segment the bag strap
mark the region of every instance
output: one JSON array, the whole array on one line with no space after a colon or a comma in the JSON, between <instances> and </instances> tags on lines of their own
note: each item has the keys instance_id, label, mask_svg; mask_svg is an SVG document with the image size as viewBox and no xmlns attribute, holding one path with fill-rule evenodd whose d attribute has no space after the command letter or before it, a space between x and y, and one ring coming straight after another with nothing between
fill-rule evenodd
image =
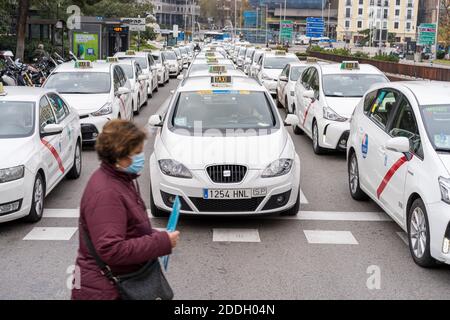
<instances>
[{"instance_id":1,"label":"bag strap","mask_svg":"<svg viewBox=\"0 0 450 320\"><path fill-rule=\"evenodd\" d=\"M100 267L102 275L105 275L107 278L115 283L118 283L118 279L116 278L112 272L111 268L103 261L97 253L93 244L87 232L86 228L80 223L80 227L79 229L81 233L87 247L90 253L94 258L98 266Z\"/></svg>"}]
</instances>

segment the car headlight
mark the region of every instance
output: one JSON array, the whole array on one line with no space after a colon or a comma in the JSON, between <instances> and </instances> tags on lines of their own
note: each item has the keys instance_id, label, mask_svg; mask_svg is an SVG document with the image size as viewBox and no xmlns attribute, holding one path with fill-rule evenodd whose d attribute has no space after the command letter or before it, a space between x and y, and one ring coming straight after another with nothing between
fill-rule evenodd
<instances>
[{"instance_id":1,"label":"car headlight","mask_svg":"<svg viewBox=\"0 0 450 320\"><path fill-rule=\"evenodd\" d=\"M0 183L4 183L20 179L24 177L24 166L22 165L20 166L12 167L10 168L0 169Z\"/></svg>"},{"instance_id":2,"label":"car headlight","mask_svg":"<svg viewBox=\"0 0 450 320\"><path fill-rule=\"evenodd\" d=\"M334 121L343 122L347 121L347 119L338 115L335 111L328 107L324 107L323 110L323 117L328 120Z\"/></svg>"},{"instance_id":3,"label":"car headlight","mask_svg":"<svg viewBox=\"0 0 450 320\"><path fill-rule=\"evenodd\" d=\"M94 116L102 116L110 114L113 112L112 104L110 103L106 103L104 106L97 111L92 113L91 115Z\"/></svg>"},{"instance_id":4,"label":"car headlight","mask_svg":"<svg viewBox=\"0 0 450 320\"><path fill-rule=\"evenodd\" d=\"M174 177L183 178L192 178L192 175L190 171L182 164L174 160L168 159L158 160L161 171L166 175Z\"/></svg>"},{"instance_id":5,"label":"car headlight","mask_svg":"<svg viewBox=\"0 0 450 320\"><path fill-rule=\"evenodd\" d=\"M441 193L441 198L445 203L450 204L450 179L444 178L445 177L440 177L439 180L440 189Z\"/></svg>"},{"instance_id":6,"label":"car headlight","mask_svg":"<svg viewBox=\"0 0 450 320\"><path fill-rule=\"evenodd\" d=\"M263 178L268 178L281 176L289 173L292 167L293 161L292 159L278 159L270 164L263 172L262 175Z\"/></svg>"},{"instance_id":7,"label":"car headlight","mask_svg":"<svg viewBox=\"0 0 450 320\"><path fill-rule=\"evenodd\" d=\"M264 80L268 80L269 81L274 80L266 74L264 73L262 73L262 79Z\"/></svg>"}]
</instances>

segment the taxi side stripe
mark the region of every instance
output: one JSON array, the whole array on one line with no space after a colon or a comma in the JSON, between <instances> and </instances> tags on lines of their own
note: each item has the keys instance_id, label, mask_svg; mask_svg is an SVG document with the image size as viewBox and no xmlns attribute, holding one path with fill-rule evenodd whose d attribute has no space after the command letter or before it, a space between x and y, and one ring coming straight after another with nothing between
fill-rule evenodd
<instances>
[{"instance_id":1,"label":"taxi side stripe","mask_svg":"<svg viewBox=\"0 0 450 320\"><path fill-rule=\"evenodd\" d=\"M303 122L303 126L305 125L309 111L311 106L312 106L313 102L311 102L308 106L306 110L305 111Z\"/></svg>"},{"instance_id":2,"label":"taxi side stripe","mask_svg":"<svg viewBox=\"0 0 450 320\"><path fill-rule=\"evenodd\" d=\"M50 151L57 162L59 167L59 170L63 173L65 172L65 168L64 167L61 159L57 151L49 142L44 139L41 139L41 141L46 148Z\"/></svg>"},{"instance_id":3,"label":"taxi side stripe","mask_svg":"<svg viewBox=\"0 0 450 320\"><path fill-rule=\"evenodd\" d=\"M406 156L402 156L390 169L387 173L383 179L383 180L377 190L377 195L378 199L379 199L381 195L394 175L408 160Z\"/></svg>"}]
</instances>

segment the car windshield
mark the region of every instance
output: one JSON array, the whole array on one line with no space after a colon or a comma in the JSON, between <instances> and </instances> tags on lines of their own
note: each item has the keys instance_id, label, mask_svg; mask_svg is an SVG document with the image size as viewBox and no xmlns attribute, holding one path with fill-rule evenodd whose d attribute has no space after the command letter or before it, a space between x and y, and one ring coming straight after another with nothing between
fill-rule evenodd
<instances>
[{"instance_id":1,"label":"car windshield","mask_svg":"<svg viewBox=\"0 0 450 320\"><path fill-rule=\"evenodd\" d=\"M246 49L244 48L243 47L240 51L239 56L241 57L245 57L246 53Z\"/></svg>"},{"instance_id":2,"label":"car windshield","mask_svg":"<svg viewBox=\"0 0 450 320\"><path fill-rule=\"evenodd\" d=\"M21 138L30 136L34 133L35 106L36 105L32 102L1 101L0 102L0 139L15 138Z\"/></svg>"},{"instance_id":3,"label":"car windshield","mask_svg":"<svg viewBox=\"0 0 450 320\"><path fill-rule=\"evenodd\" d=\"M421 109L422 117L428 136L434 147L436 151L445 152L450 152L450 105L433 105L429 106L423 106Z\"/></svg>"},{"instance_id":4,"label":"car windshield","mask_svg":"<svg viewBox=\"0 0 450 320\"><path fill-rule=\"evenodd\" d=\"M247 58L251 57L251 56L255 51L255 49L251 49L247 50L246 56Z\"/></svg>"},{"instance_id":5,"label":"car windshield","mask_svg":"<svg viewBox=\"0 0 450 320\"><path fill-rule=\"evenodd\" d=\"M159 63L160 59L160 56L158 55L152 55L154 60L155 60L156 63Z\"/></svg>"},{"instance_id":6,"label":"car windshield","mask_svg":"<svg viewBox=\"0 0 450 320\"><path fill-rule=\"evenodd\" d=\"M139 64L142 69L147 69L148 67L148 60L144 57L119 57L119 60L134 60Z\"/></svg>"},{"instance_id":7,"label":"car windshield","mask_svg":"<svg viewBox=\"0 0 450 320\"><path fill-rule=\"evenodd\" d=\"M60 93L65 94L103 94L110 93L111 89L111 77L110 73L102 72L62 72L58 73L55 73L49 77L44 87L54 89Z\"/></svg>"},{"instance_id":8,"label":"car windshield","mask_svg":"<svg viewBox=\"0 0 450 320\"><path fill-rule=\"evenodd\" d=\"M276 126L276 120L270 104L267 98L263 92L256 92L225 90L212 90L214 91L196 92L184 92L180 94L172 119L172 124L175 128L194 129L194 124L199 125L195 122L200 122L203 130L212 129L270 129Z\"/></svg>"},{"instance_id":9,"label":"car windshield","mask_svg":"<svg viewBox=\"0 0 450 320\"><path fill-rule=\"evenodd\" d=\"M296 66L291 68L290 79L292 81L296 81L298 80L302 73L306 68L306 66Z\"/></svg>"},{"instance_id":10,"label":"car windshield","mask_svg":"<svg viewBox=\"0 0 450 320\"><path fill-rule=\"evenodd\" d=\"M330 75L323 75L323 91L326 97L362 97L367 90L373 85L377 83L385 83L389 81L382 75L374 74L334 74Z\"/></svg>"},{"instance_id":11,"label":"car windshield","mask_svg":"<svg viewBox=\"0 0 450 320\"><path fill-rule=\"evenodd\" d=\"M207 64L193 64L189 72L195 72L204 71L208 71L211 65ZM234 66L230 64L226 64L228 65L224 65L227 71L234 70Z\"/></svg>"},{"instance_id":12,"label":"car windshield","mask_svg":"<svg viewBox=\"0 0 450 320\"><path fill-rule=\"evenodd\" d=\"M128 79L134 79L134 75L133 68L131 65L127 64L122 64L119 66L121 66L125 73Z\"/></svg>"},{"instance_id":13,"label":"car windshield","mask_svg":"<svg viewBox=\"0 0 450 320\"><path fill-rule=\"evenodd\" d=\"M173 52L164 52L164 57L165 55L166 60L177 60L176 54Z\"/></svg>"},{"instance_id":14,"label":"car windshield","mask_svg":"<svg viewBox=\"0 0 450 320\"><path fill-rule=\"evenodd\" d=\"M287 57L279 56L277 57L267 57L264 62L264 68L267 69L284 69L287 64L296 62L300 61L295 57Z\"/></svg>"}]
</instances>

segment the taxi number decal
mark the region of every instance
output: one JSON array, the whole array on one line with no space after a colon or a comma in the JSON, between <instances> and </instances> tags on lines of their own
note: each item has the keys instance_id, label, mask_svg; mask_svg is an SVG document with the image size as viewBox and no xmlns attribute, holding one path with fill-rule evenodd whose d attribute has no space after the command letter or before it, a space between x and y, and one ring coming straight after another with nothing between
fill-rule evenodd
<instances>
[{"instance_id":1,"label":"taxi number decal","mask_svg":"<svg viewBox=\"0 0 450 320\"><path fill-rule=\"evenodd\" d=\"M59 167L59 169L64 175L65 169L61 159L56 149L47 141L45 139L41 139L41 141L46 148L50 151L57 162Z\"/></svg>"},{"instance_id":2,"label":"taxi number decal","mask_svg":"<svg viewBox=\"0 0 450 320\"><path fill-rule=\"evenodd\" d=\"M377 190L377 198L380 199L381 195L394 175L408 160L406 156L402 156L390 169L387 173L383 179L383 180Z\"/></svg>"}]
</instances>

